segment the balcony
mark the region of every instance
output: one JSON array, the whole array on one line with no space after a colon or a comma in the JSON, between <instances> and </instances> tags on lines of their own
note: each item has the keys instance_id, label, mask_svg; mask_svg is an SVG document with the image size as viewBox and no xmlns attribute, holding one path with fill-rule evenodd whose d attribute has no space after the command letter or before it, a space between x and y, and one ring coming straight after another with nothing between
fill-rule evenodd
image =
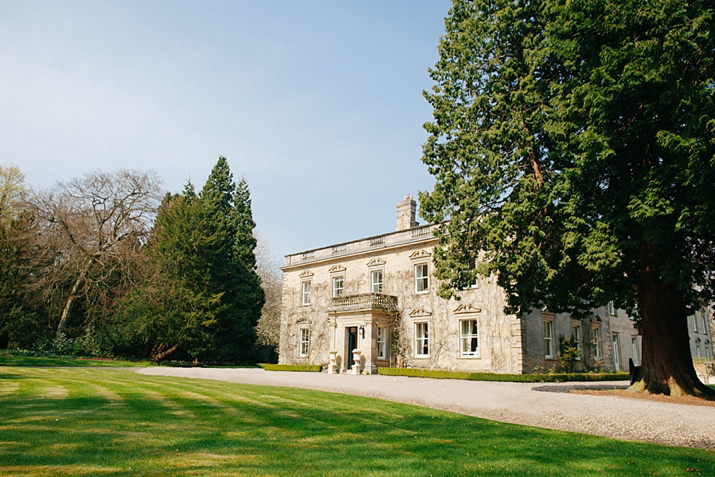
<instances>
[{"instance_id":1,"label":"balcony","mask_svg":"<svg viewBox=\"0 0 715 477\"><path fill-rule=\"evenodd\" d=\"M365 294L361 294L332 298L332 302L329 308L329 312L354 312L378 310L389 312L394 312L397 308L397 297L393 296L376 293L369 293Z\"/></svg>"}]
</instances>

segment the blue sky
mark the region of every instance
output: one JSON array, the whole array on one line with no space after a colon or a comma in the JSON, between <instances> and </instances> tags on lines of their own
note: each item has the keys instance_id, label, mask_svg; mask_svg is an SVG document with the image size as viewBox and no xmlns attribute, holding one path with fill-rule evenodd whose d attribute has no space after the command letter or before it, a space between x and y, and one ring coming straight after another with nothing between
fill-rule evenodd
<instances>
[{"instance_id":1,"label":"blue sky","mask_svg":"<svg viewBox=\"0 0 715 477\"><path fill-rule=\"evenodd\" d=\"M278 256L395 230L395 204L406 195L432 188L433 180L420 160L421 146L428 136L421 126L433 116L421 92L433 86L426 70L438 60L436 49L450 2L446 0L312 1L151 1L70 1L0 0L0 164L19 165L31 187L42 188L95 171L127 168L157 171L166 190L178 193L189 178L200 189L220 154L227 157L235 177L245 175L251 192L254 217L260 232Z\"/></svg>"}]
</instances>

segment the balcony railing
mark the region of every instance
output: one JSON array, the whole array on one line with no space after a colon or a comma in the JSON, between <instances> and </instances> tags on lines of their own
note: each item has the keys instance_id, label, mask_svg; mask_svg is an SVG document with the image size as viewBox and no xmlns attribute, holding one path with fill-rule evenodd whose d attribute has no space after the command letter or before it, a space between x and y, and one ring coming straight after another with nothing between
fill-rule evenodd
<instances>
[{"instance_id":1,"label":"balcony railing","mask_svg":"<svg viewBox=\"0 0 715 477\"><path fill-rule=\"evenodd\" d=\"M376 293L368 293L366 294L358 294L332 298L332 302L330 307L330 311L338 312L359 311L377 309L387 311L394 311L397 307L397 297L393 296Z\"/></svg>"}]
</instances>

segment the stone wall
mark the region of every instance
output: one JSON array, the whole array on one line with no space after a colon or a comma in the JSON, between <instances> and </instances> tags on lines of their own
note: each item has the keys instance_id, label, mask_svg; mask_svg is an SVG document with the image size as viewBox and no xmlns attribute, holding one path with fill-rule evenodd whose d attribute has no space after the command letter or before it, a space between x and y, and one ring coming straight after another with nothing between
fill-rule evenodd
<instances>
[{"instance_id":1,"label":"stone wall","mask_svg":"<svg viewBox=\"0 0 715 477\"><path fill-rule=\"evenodd\" d=\"M521 321L504 313L505 295L494 279L481 279L476 287L460 292L461 300L445 300L437 296L438 284L433 275L434 268L431 262L432 250L437 240L426 234L422 239L411 243L340 256L333 259L314 260L304 264L284 267L283 315L281 329L281 363L306 363L327 365L331 347L328 314L332 296L331 270L340 270L344 277L344 295L367 293L371 292L370 271L377 267L383 270L383 293L397 297L398 307L390 338L392 365L424 368L521 373ZM479 328L479 357L460 358L459 328L461 319L477 319ZM419 322L427 322L429 327L429 357L414 357L415 324ZM429 263L429 289L424 293L415 293L414 267L416 263ZM308 356L299 356L300 328L310 328L310 347ZM301 281L311 280L311 305L301 306Z\"/></svg>"}]
</instances>

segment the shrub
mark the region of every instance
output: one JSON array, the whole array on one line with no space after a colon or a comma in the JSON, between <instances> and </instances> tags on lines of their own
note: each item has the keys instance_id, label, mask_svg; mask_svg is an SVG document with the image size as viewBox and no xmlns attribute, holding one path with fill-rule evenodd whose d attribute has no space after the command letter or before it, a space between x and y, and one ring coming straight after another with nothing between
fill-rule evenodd
<instances>
[{"instance_id":1,"label":"shrub","mask_svg":"<svg viewBox=\"0 0 715 477\"><path fill-rule=\"evenodd\" d=\"M287 371L310 372L322 372L322 365L290 365L272 364L262 363L264 364L259 364L262 368L268 371Z\"/></svg>"},{"instance_id":2,"label":"shrub","mask_svg":"<svg viewBox=\"0 0 715 477\"><path fill-rule=\"evenodd\" d=\"M416 377L422 377L442 379L462 379L480 381L523 382L541 382L592 381L629 380L629 374L624 372L614 373L564 373L542 374L507 374L485 373L474 373L463 371L432 370L417 368L392 368L380 367L377 374L386 375Z\"/></svg>"},{"instance_id":3,"label":"shrub","mask_svg":"<svg viewBox=\"0 0 715 477\"><path fill-rule=\"evenodd\" d=\"M569 373L573 372L573 366L575 361L579 356L578 348L575 346L573 337L564 337L562 334L559 339L560 349L560 355L559 360L561 371Z\"/></svg>"}]
</instances>

